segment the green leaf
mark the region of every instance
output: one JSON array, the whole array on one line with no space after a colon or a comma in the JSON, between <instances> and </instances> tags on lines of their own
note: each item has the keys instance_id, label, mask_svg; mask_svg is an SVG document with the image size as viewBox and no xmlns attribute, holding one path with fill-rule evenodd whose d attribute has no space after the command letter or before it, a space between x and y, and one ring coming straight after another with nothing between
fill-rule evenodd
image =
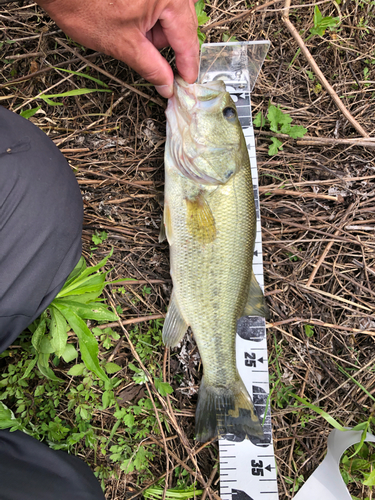
<instances>
[{"instance_id":1,"label":"green leaf","mask_svg":"<svg viewBox=\"0 0 375 500\"><path fill-rule=\"evenodd\" d=\"M117 321L118 317L113 312L108 310L108 306L99 302L95 302L87 304L66 299L56 299L53 303L55 307L59 308L61 306L66 307L73 311L82 319L88 320L105 321Z\"/></svg>"},{"instance_id":2,"label":"green leaf","mask_svg":"<svg viewBox=\"0 0 375 500\"><path fill-rule=\"evenodd\" d=\"M70 368L70 369L67 373L68 375L73 376L82 376L85 368L85 364L83 363L79 363Z\"/></svg>"},{"instance_id":3,"label":"green leaf","mask_svg":"<svg viewBox=\"0 0 375 500\"><path fill-rule=\"evenodd\" d=\"M363 481L363 485L371 487L371 486L375 486L375 468L369 475L366 480Z\"/></svg>"},{"instance_id":4,"label":"green leaf","mask_svg":"<svg viewBox=\"0 0 375 500\"><path fill-rule=\"evenodd\" d=\"M85 259L82 255L80 259L73 270L69 275L63 286L62 290L66 289L86 268L87 267Z\"/></svg>"},{"instance_id":5,"label":"green leaf","mask_svg":"<svg viewBox=\"0 0 375 500\"><path fill-rule=\"evenodd\" d=\"M51 368L49 367L48 362L50 354L46 353L40 353L38 356L38 360L37 362L38 368L43 375L47 378L53 381L58 382L62 382L62 380L56 376Z\"/></svg>"},{"instance_id":6,"label":"green leaf","mask_svg":"<svg viewBox=\"0 0 375 500\"><path fill-rule=\"evenodd\" d=\"M123 421L126 426L130 428L134 426L134 422L135 422L134 416L130 413L124 416Z\"/></svg>"},{"instance_id":7,"label":"green leaf","mask_svg":"<svg viewBox=\"0 0 375 500\"><path fill-rule=\"evenodd\" d=\"M307 132L307 129L302 126L292 126L289 131L288 134L290 137L294 138L294 139L303 137Z\"/></svg>"},{"instance_id":8,"label":"green leaf","mask_svg":"<svg viewBox=\"0 0 375 500\"><path fill-rule=\"evenodd\" d=\"M237 42L238 40L235 36L231 36L230 33L223 33L222 38L223 42Z\"/></svg>"},{"instance_id":9,"label":"green leaf","mask_svg":"<svg viewBox=\"0 0 375 500\"><path fill-rule=\"evenodd\" d=\"M73 344L67 344L64 351L62 355L62 357L66 363L69 363L78 357L78 353L76 349Z\"/></svg>"},{"instance_id":10,"label":"green leaf","mask_svg":"<svg viewBox=\"0 0 375 500\"><path fill-rule=\"evenodd\" d=\"M32 370L36 364L37 360L36 356L35 358L29 361L28 366L24 374L21 379L27 379Z\"/></svg>"},{"instance_id":11,"label":"green leaf","mask_svg":"<svg viewBox=\"0 0 375 500\"><path fill-rule=\"evenodd\" d=\"M310 338L311 337L314 335L314 326L307 324L303 326L305 327L304 328L306 336Z\"/></svg>"},{"instance_id":12,"label":"green leaf","mask_svg":"<svg viewBox=\"0 0 375 500\"><path fill-rule=\"evenodd\" d=\"M42 105L38 106L38 107L22 111L20 114L23 118L28 119L35 115L37 112L41 107L41 106Z\"/></svg>"},{"instance_id":13,"label":"green leaf","mask_svg":"<svg viewBox=\"0 0 375 500\"><path fill-rule=\"evenodd\" d=\"M112 362L110 362L106 364L104 368L105 368L105 370L108 374L112 374L117 372L121 370L122 368L122 367Z\"/></svg>"},{"instance_id":14,"label":"green leaf","mask_svg":"<svg viewBox=\"0 0 375 500\"><path fill-rule=\"evenodd\" d=\"M161 396L165 397L167 394L171 394L173 393L173 389L168 382L163 382L159 379L155 378L154 381L156 389L157 389Z\"/></svg>"},{"instance_id":15,"label":"green leaf","mask_svg":"<svg viewBox=\"0 0 375 500\"><path fill-rule=\"evenodd\" d=\"M198 26L197 33L197 34L199 42L199 43L200 48L205 41L206 37L206 35L205 34L201 32L200 28Z\"/></svg>"},{"instance_id":16,"label":"green leaf","mask_svg":"<svg viewBox=\"0 0 375 500\"><path fill-rule=\"evenodd\" d=\"M322 15L318 6L316 5L315 4L313 20L314 24L314 27L318 27L322 19Z\"/></svg>"},{"instance_id":17,"label":"green leaf","mask_svg":"<svg viewBox=\"0 0 375 500\"><path fill-rule=\"evenodd\" d=\"M291 123L292 122L292 118L287 114L283 113L280 108L273 105L271 105L268 110L267 117L270 123L270 127L271 131L276 132L280 131L279 130L278 126L281 125L286 125Z\"/></svg>"},{"instance_id":18,"label":"green leaf","mask_svg":"<svg viewBox=\"0 0 375 500\"><path fill-rule=\"evenodd\" d=\"M266 124L266 120L263 116L262 111L258 112L253 121L253 125L256 127L262 127Z\"/></svg>"},{"instance_id":19,"label":"green leaf","mask_svg":"<svg viewBox=\"0 0 375 500\"><path fill-rule=\"evenodd\" d=\"M347 430L343 427L343 426L327 413L323 410L316 406L308 402L304 399L289 391L289 395L296 399L298 401L317 413L321 416L331 425L338 430L343 431Z\"/></svg>"},{"instance_id":20,"label":"green leaf","mask_svg":"<svg viewBox=\"0 0 375 500\"><path fill-rule=\"evenodd\" d=\"M89 94L95 92L103 92L112 93L112 90L104 89L94 89L83 88L79 89L75 89L58 94L43 94L39 97L43 99L48 99L62 97L66 97Z\"/></svg>"},{"instance_id":21,"label":"green leaf","mask_svg":"<svg viewBox=\"0 0 375 500\"><path fill-rule=\"evenodd\" d=\"M31 341L33 346L38 353L40 349L40 345L41 341L45 334L46 330L46 322L45 317L41 316L39 323L32 337Z\"/></svg>"},{"instance_id":22,"label":"green leaf","mask_svg":"<svg viewBox=\"0 0 375 500\"><path fill-rule=\"evenodd\" d=\"M45 96L44 95L40 95L39 98L41 98L45 102L50 105L53 106L63 106L63 103L53 101Z\"/></svg>"},{"instance_id":23,"label":"green leaf","mask_svg":"<svg viewBox=\"0 0 375 500\"><path fill-rule=\"evenodd\" d=\"M21 422L15 417L13 413L5 404L0 401L0 429L5 429L12 428L12 431L18 429L22 430L23 426Z\"/></svg>"},{"instance_id":24,"label":"green leaf","mask_svg":"<svg viewBox=\"0 0 375 500\"><path fill-rule=\"evenodd\" d=\"M76 75L91 80L104 87L108 88L108 85L102 81L96 78L91 76L84 73L74 71L62 68L55 67L57 68L54 69L61 71Z\"/></svg>"},{"instance_id":25,"label":"green leaf","mask_svg":"<svg viewBox=\"0 0 375 500\"><path fill-rule=\"evenodd\" d=\"M51 315L50 332L52 337L51 342L52 349L56 356L61 357L65 350L66 345L68 337L67 332L67 325L66 321L63 316L58 309L51 304L49 308Z\"/></svg>"},{"instance_id":26,"label":"green leaf","mask_svg":"<svg viewBox=\"0 0 375 500\"><path fill-rule=\"evenodd\" d=\"M198 21L198 25L201 26L203 25L210 20L210 16L209 18L204 11L205 5L205 0L197 0L199 1L195 3L195 9L197 16Z\"/></svg>"},{"instance_id":27,"label":"green leaf","mask_svg":"<svg viewBox=\"0 0 375 500\"><path fill-rule=\"evenodd\" d=\"M275 155L280 151L278 150L283 150L282 143L281 141L274 137L271 137L272 144L269 147L268 153L270 156Z\"/></svg>"},{"instance_id":28,"label":"green leaf","mask_svg":"<svg viewBox=\"0 0 375 500\"><path fill-rule=\"evenodd\" d=\"M102 381L109 381L107 376L99 364L98 355L99 351L98 346L98 342L85 323L75 312L65 305L60 303L58 308L78 337L82 360L83 360L87 368L98 376Z\"/></svg>"}]
</instances>

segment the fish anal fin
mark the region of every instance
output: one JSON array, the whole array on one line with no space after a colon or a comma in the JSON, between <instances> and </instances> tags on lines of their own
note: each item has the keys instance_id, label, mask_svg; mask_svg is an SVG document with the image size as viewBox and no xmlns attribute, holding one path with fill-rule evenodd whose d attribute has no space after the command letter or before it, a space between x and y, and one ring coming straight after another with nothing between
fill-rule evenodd
<instances>
[{"instance_id":1,"label":"fish anal fin","mask_svg":"<svg viewBox=\"0 0 375 500\"><path fill-rule=\"evenodd\" d=\"M247 302L244 309L243 315L250 316L260 316L269 319L270 313L267 305L265 299L264 295L259 285L253 272L252 272L249 292Z\"/></svg>"},{"instance_id":2,"label":"fish anal fin","mask_svg":"<svg viewBox=\"0 0 375 500\"><path fill-rule=\"evenodd\" d=\"M179 344L186 332L189 326L183 318L179 309L177 301L174 292L172 294L170 302L164 324L162 337L164 344L168 347L174 347Z\"/></svg>"},{"instance_id":3,"label":"fish anal fin","mask_svg":"<svg viewBox=\"0 0 375 500\"><path fill-rule=\"evenodd\" d=\"M216 229L215 220L211 210L203 194L200 194L192 199L185 199L187 208L187 228L192 237L200 243L205 244L213 242L216 238Z\"/></svg>"}]
</instances>

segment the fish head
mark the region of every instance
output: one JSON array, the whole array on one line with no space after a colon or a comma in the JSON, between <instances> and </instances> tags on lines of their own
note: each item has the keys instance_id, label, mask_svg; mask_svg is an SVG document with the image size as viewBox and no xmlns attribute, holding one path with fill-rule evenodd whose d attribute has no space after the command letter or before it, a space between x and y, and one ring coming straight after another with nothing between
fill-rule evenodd
<instances>
[{"instance_id":1,"label":"fish head","mask_svg":"<svg viewBox=\"0 0 375 500\"><path fill-rule=\"evenodd\" d=\"M167 112L167 132L166 157L171 165L177 169L180 174L201 185L215 185L224 184L239 170L246 160L248 154L241 126L238 119L236 107L223 82L219 80L203 84L188 84L181 78L177 76L174 83L174 96L169 100Z\"/></svg>"}]
</instances>

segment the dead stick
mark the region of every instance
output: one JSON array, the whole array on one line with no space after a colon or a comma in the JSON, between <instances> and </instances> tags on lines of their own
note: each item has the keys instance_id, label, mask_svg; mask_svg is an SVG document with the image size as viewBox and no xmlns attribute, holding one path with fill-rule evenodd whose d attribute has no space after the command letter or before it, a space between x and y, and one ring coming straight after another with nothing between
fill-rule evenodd
<instances>
[{"instance_id":1,"label":"dead stick","mask_svg":"<svg viewBox=\"0 0 375 500\"><path fill-rule=\"evenodd\" d=\"M345 326L328 323L323 321L311 318L307 319L306 318L294 317L295 318L290 318L276 322L270 323L266 322L266 327L270 328L292 323L296 324L301 323L312 324L312 325L341 330L351 333L359 333L366 334L371 336L375 336L375 331L363 330L357 328L351 327L345 327Z\"/></svg>"},{"instance_id":2,"label":"dead stick","mask_svg":"<svg viewBox=\"0 0 375 500\"><path fill-rule=\"evenodd\" d=\"M264 9L282 1L283 0L272 0L262 5L259 5L249 10L240 13L228 19L227 18L223 20L219 21L203 27L201 29L202 32L205 33L213 28L236 21L245 19L253 13L257 11L260 11Z\"/></svg>"},{"instance_id":3,"label":"dead stick","mask_svg":"<svg viewBox=\"0 0 375 500\"><path fill-rule=\"evenodd\" d=\"M363 138L343 138L339 139L324 137L304 136L303 138L295 139L298 145L313 145L317 144L326 145L324 144L331 145L343 144L346 145L353 145L367 147L375 147L375 138L361 139ZM255 132L255 135L269 136L287 140L293 139L288 134L275 133L261 130Z\"/></svg>"},{"instance_id":4,"label":"dead stick","mask_svg":"<svg viewBox=\"0 0 375 500\"><path fill-rule=\"evenodd\" d=\"M339 97L327 80L318 66L305 44L303 40L289 18L289 14L290 0L285 0L285 12L282 17L283 21L287 27L291 34L298 44L301 50L305 56L310 66L337 106L343 114L356 130L364 137L368 138L369 136L367 133L352 115L344 105Z\"/></svg>"},{"instance_id":5,"label":"dead stick","mask_svg":"<svg viewBox=\"0 0 375 500\"><path fill-rule=\"evenodd\" d=\"M121 322L123 325L134 324L142 322L147 321L158 319L162 319L166 316L161 314L155 314L157 315L153 315L135 318L130 319L122 321ZM101 329L110 328L117 326L121 326L119 322L114 322L105 324L102 325L98 325L97 328Z\"/></svg>"},{"instance_id":6,"label":"dead stick","mask_svg":"<svg viewBox=\"0 0 375 500\"><path fill-rule=\"evenodd\" d=\"M81 55L73 48L68 46L65 42L58 38L56 38L56 41L65 48L70 50L74 55L91 67L100 73L101 73L114 81L118 83L122 86L146 99L153 102L164 109L166 106L160 99L152 97L153 96L148 95L132 86L126 83L120 79L91 62L86 58Z\"/></svg>"},{"instance_id":7,"label":"dead stick","mask_svg":"<svg viewBox=\"0 0 375 500\"><path fill-rule=\"evenodd\" d=\"M327 245L314 268L306 284L307 287L310 287L315 277L315 276L326 257L334 242L331 240ZM338 236L341 231L342 225L343 227L345 223L354 206L353 202L348 208L343 216L341 220L342 222L340 229L338 229L334 232L334 236Z\"/></svg>"},{"instance_id":8,"label":"dead stick","mask_svg":"<svg viewBox=\"0 0 375 500\"><path fill-rule=\"evenodd\" d=\"M335 201L339 201L337 196L324 195L322 194L303 191L297 191L282 189L268 188L268 186L259 186L259 193L266 193L271 195L275 194L282 195L288 195L311 198L316 198Z\"/></svg>"},{"instance_id":9,"label":"dead stick","mask_svg":"<svg viewBox=\"0 0 375 500\"><path fill-rule=\"evenodd\" d=\"M58 63L58 66L49 66L37 71L2 84L0 84L0 89L15 85L15 84L20 83L39 76L52 70L57 69L64 66L68 66L69 64L73 64L80 61L80 58L76 57L78 58L69 59L69 60ZM99 52L95 52L94 54L86 55L87 59L96 58L99 54Z\"/></svg>"}]
</instances>

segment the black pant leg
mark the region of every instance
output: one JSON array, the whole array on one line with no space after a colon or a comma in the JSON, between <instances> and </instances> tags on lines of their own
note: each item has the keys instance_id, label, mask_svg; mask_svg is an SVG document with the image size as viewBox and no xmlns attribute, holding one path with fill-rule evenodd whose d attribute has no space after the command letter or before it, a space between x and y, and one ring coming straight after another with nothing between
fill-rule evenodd
<instances>
[{"instance_id":1,"label":"black pant leg","mask_svg":"<svg viewBox=\"0 0 375 500\"><path fill-rule=\"evenodd\" d=\"M0 352L6 349L15 339L50 303L62 287L65 280L80 258L83 211L82 197L74 175L66 160L55 145L40 129L18 115L0 107Z\"/></svg>"},{"instance_id":2,"label":"black pant leg","mask_svg":"<svg viewBox=\"0 0 375 500\"><path fill-rule=\"evenodd\" d=\"M6 349L27 326L38 317L59 292L81 255L81 237L83 214L82 198L75 177L63 155L48 137L30 122L0 107L0 352ZM99 483L87 465L79 459L64 452L53 450L22 432L0 430L0 500L105 500Z\"/></svg>"}]
</instances>

